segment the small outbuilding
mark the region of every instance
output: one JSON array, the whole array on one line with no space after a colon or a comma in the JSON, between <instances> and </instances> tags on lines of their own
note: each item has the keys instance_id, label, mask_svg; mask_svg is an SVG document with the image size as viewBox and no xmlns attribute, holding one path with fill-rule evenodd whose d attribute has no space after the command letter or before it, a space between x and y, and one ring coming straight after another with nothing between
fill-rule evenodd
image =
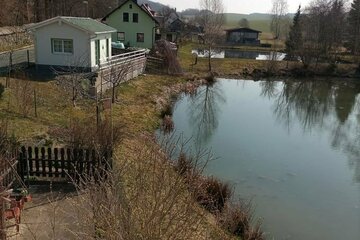
<instances>
[{"instance_id":1,"label":"small outbuilding","mask_svg":"<svg viewBox=\"0 0 360 240\"><path fill-rule=\"evenodd\" d=\"M249 28L235 28L226 30L226 42L227 44L236 45L260 45L259 34L262 32L260 31Z\"/></svg>"},{"instance_id":2,"label":"small outbuilding","mask_svg":"<svg viewBox=\"0 0 360 240\"><path fill-rule=\"evenodd\" d=\"M28 29L34 35L35 55L35 61L38 66L54 66L79 67L94 70L98 68L101 62L105 61L112 55L111 48L111 35L117 30L91 18L71 17L58 16L30 26Z\"/></svg>"}]
</instances>

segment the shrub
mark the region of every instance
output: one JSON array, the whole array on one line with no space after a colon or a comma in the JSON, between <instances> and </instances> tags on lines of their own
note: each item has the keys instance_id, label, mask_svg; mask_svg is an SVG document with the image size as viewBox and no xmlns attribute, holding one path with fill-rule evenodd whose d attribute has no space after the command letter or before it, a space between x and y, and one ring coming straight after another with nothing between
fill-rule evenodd
<instances>
[{"instance_id":1,"label":"shrub","mask_svg":"<svg viewBox=\"0 0 360 240\"><path fill-rule=\"evenodd\" d=\"M33 104L33 95L34 87L32 83L28 80L19 80L19 79L15 81L12 87L13 93L14 91L15 102L18 112L24 116L24 117L28 117L32 108Z\"/></svg>"},{"instance_id":2,"label":"shrub","mask_svg":"<svg viewBox=\"0 0 360 240\"><path fill-rule=\"evenodd\" d=\"M167 115L171 116L173 111L173 108L171 103L168 103L161 111L160 116L163 118Z\"/></svg>"},{"instance_id":3,"label":"shrub","mask_svg":"<svg viewBox=\"0 0 360 240\"><path fill-rule=\"evenodd\" d=\"M161 126L163 131L165 132L163 133L169 133L174 130L174 123L172 117L169 115L165 115L162 122L162 126Z\"/></svg>"},{"instance_id":4,"label":"shrub","mask_svg":"<svg viewBox=\"0 0 360 240\"><path fill-rule=\"evenodd\" d=\"M180 153L179 157L176 162L174 167L175 167L176 172L180 174L182 176L186 177L190 175L194 170L194 166L195 167L193 163L192 158L188 158L184 153Z\"/></svg>"},{"instance_id":5,"label":"shrub","mask_svg":"<svg viewBox=\"0 0 360 240\"><path fill-rule=\"evenodd\" d=\"M327 67L325 71L327 74L331 74L335 73L337 69L337 65L333 62L331 63L327 66Z\"/></svg>"},{"instance_id":6,"label":"shrub","mask_svg":"<svg viewBox=\"0 0 360 240\"><path fill-rule=\"evenodd\" d=\"M232 234L240 237L244 240L261 240L265 239L262 232L261 227L261 223L259 220L253 227L253 215L251 207L251 202L244 202L240 201L236 204L228 204L220 216L218 220L222 228Z\"/></svg>"},{"instance_id":7,"label":"shrub","mask_svg":"<svg viewBox=\"0 0 360 240\"><path fill-rule=\"evenodd\" d=\"M224 208L226 203L232 196L233 192L229 184L221 182L220 180L213 177L209 177L202 179L201 189L195 192L197 201L202 206L207 210L212 213L216 213L221 212Z\"/></svg>"},{"instance_id":8,"label":"shrub","mask_svg":"<svg viewBox=\"0 0 360 240\"><path fill-rule=\"evenodd\" d=\"M3 86L0 82L0 99L1 99L5 90L4 84Z\"/></svg>"}]
</instances>

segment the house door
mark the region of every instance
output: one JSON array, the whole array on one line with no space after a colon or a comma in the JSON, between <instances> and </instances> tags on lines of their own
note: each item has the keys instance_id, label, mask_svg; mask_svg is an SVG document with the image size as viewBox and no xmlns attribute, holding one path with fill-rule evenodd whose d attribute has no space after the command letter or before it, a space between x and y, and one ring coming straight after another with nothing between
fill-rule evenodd
<instances>
[{"instance_id":1,"label":"house door","mask_svg":"<svg viewBox=\"0 0 360 240\"><path fill-rule=\"evenodd\" d=\"M100 40L95 40L95 57L96 65L98 65L99 67L100 63Z\"/></svg>"}]
</instances>

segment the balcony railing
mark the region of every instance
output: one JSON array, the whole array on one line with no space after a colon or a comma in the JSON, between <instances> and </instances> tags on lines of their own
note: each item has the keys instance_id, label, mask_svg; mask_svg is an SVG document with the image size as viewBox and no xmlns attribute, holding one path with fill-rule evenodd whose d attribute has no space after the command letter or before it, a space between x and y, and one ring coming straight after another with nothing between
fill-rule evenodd
<instances>
[{"instance_id":1,"label":"balcony railing","mask_svg":"<svg viewBox=\"0 0 360 240\"><path fill-rule=\"evenodd\" d=\"M145 50L139 50L122 54L117 55L109 57L105 60L100 61L100 70L102 70L121 63L126 62L133 61L138 59L142 59L146 57L147 50L143 49Z\"/></svg>"}]
</instances>

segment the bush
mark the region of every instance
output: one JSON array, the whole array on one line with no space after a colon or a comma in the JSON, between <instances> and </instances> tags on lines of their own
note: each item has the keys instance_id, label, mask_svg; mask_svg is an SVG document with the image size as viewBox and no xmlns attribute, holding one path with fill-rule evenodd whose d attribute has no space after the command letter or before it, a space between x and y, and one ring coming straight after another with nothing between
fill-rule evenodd
<instances>
[{"instance_id":1,"label":"bush","mask_svg":"<svg viewBox=\"0 0 360 240\"><path fill-rule=\"evenodd\" d=\"M234 235L240 237L244 240L261 240L265 239L263 231L261 229L261 223L259 220L255 225L253 222L253 214L251 206L251 202L244 202L240 201L236 204L228 204L219 218L219 222L221 227L225 230Z\"/></svg>"},{"instance_id":2,"label":"bush","mask_svg":"<svg viewBox=\"0 0 360 240\"><path fill-rule=\"evenodd\" d=\"M194 170L195 166L194 166L192 158L188 158L184 153L180 153L179 157L176 162L174 167L177 173L178 173L182 176L186 177L190 175Z\"/></svg>"},{"instance_id":3,"label":"bush","mask_svg":"<svg viewBox=\"0 0 360 240\"><path fill-rule=\"evenodd\" d=\"M224 208L226 203L231 197L233 193L231 188L229 184L221 182L220 180L213 177L202 178L202 182L201 186L203 188L196 192L195 191L197 202L207 210L212 213L216 213L221 212Z\"/></svg>"},{"instance_id":4,"label":"bush","mask_svg":"<svg viewBox=\"0 0 360 240\"><path fill-rule=\"evenodd\" d=\"M327 74L331 74L335 73L337 69L337 65L334 63L330 63L327 67L325 71L326 71Z\"/></svg>"},{"instance_id":5,"label":"bush","mask_svg":"<svg viewBox=\"0 0 360 240\"><path fill-rule=\"evenodd\" d=\"M1 99L5 90L4 84L3 86L0 82L0 99Z\"/></svg>"},{"instance_id":6,"label":"bush","mask_svg":"<svg viewBox=\"0 0 360 240\"><path fill-rule=\"evenodd\" d=\"M173 110L172 104L170 103L168 103L161 111L160 115L163 119L166 115L171 116L172 116Z\"/></svg>"},{"instance_id":7,"label":"bush","mask_svg":"<svg viewBox=\"0 0 360 240\"><path fill-rule=\"evenodd\" d=\"M174 130L174 123L171 116L169 115L165 115L163 119L161 127L164 132L165 133L169 133Z\"/></svg>"}]
</instances>

